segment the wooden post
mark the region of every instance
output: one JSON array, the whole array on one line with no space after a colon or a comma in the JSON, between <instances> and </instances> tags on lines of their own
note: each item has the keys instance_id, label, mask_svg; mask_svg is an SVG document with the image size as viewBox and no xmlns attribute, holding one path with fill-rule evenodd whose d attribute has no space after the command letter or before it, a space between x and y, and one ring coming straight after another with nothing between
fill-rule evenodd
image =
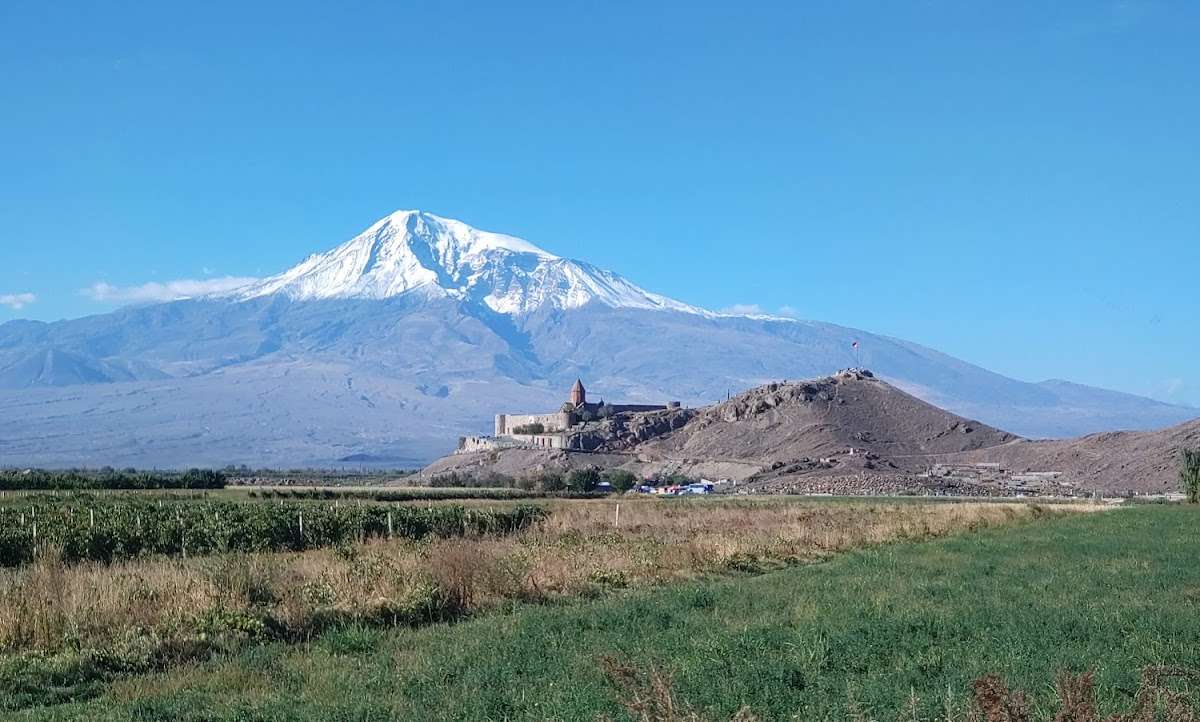
<instances>
[{"instance_id":1,"label":"wooden post","mask_svg":"<svg viewBox=\"0 0 1200 722\"><path fill-rule=\"evenodd\" d=\"M387 513L387 534L389 539L391 539L393 535L393 519L391 509Z\"/></svg>"},{"instance_id":2,"label":"wooden post","mask_svg":"<svg viewBox=\"0 0 1200 722\"><path fill-rule=\"evenodd\" d=\"M94 509L89 508L89 527L94 529Z\"/></svg>"},{"instance_id":3,"label":"wooden post","mask_svg":"<svg viewBox=\"0 0 1200 722\"><path fill-rule=\"evenodd\" d=\"M304 536L304 531L303 514L301 510L298 514L298 523L299 533L301 545L303 548Z\"/></svg>"},{"instance_id":4,"label":"wooden post","mask_svg":"<svg viewBox=\"0 0 1200 722\"><path fill-rule=\"evenodd\" d=\"M614 527L619 527L620 511L620 503L616 504L614 523Z\"/></svg>"}]
</instances>

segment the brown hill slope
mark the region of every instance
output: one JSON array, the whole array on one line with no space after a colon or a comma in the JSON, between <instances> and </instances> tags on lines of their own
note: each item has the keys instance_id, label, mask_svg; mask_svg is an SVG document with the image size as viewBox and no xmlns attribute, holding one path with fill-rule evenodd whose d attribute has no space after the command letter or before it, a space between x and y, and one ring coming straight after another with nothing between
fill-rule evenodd
<instances>
[{"instance_id":1,"label":"brown hill slope","mask_svg":"<svg viewBox=\"0 0 1200 722\"><path fill-rule=\"evenodd\" d=\"M806 381L775 383L759 387L701 411L680 430L651 441L649 445L675 452L717 457L730 456L775 459L798 454L810 456L822 451L835 452L853 447L891 459L968 451L1011 442L1019 437L938 408L871 376L870 372L844 371L834 376Z\"/></svg>"},{"instance_id":2,"label":"brown hill slope","mask_svg":"<svg viewBox=\"0 0 1200 722\"><path fill-rule=\"evenodd\" d=\"M776 383L753 389L727 401L701 410L682 428L639 445L636 450L640 456L688 463L726 461L752 464L766 470L845 472L862 468L912 472L925 470L931 457L992 447L1018 440L1015 435L958 416L931 405L863 372L850 370L830 377L804 381Z\"/></svg>"},{"instance_id":3,"label":"brown hill slope","mask_svg":"<svg viewBox=\"0 0 1200 722\"><path fill-rule=\"evenodd\" d=\"M1145 432L1109 432L1090 435L1076 439L1040 441L1019 440L1009 444L950 456L942 460L965 463L994 462L1014 472L1037 471L1061 471L1064 480L1080 487L1119 494L1128 492L1149 493L1175 492L1179 489L1178 466L1182 448L1200 448L1200 418L1190 422L1160 430Z\"/></svg>"}]
</instances>

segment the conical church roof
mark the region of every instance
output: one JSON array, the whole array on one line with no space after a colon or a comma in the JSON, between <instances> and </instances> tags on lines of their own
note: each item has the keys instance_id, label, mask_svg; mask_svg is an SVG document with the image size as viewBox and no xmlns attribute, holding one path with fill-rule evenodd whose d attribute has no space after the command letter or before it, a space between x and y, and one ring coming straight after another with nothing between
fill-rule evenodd
<instances>
[{"instance_id":1,"label":"conical church roof","mask_svg":"<svg viewBox=\"0 0 1200 722\"><path fill-rule=\"evenodd\" d=\"M586 392L580 379L577 379L570 392L570 403L578 407L584 405L586 402Z\"/></svg>"}]
</instances>

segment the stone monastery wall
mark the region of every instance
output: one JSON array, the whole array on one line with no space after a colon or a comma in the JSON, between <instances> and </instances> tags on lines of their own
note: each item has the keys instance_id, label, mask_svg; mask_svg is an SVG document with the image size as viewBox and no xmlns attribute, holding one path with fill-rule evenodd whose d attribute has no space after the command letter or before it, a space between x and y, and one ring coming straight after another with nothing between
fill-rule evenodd
<instances>
[{"instance_id":1,"label":"stone monastery wall","mask_svg":"<svg viewBox=\"0 0 1200 722\"><path fill-rule=\"evenodd\" d=\"M554 433L566 431L570 425L570 414L563 412L558 412L549 414L517 415L497 415L495 421L495 436L502 436L513 435L516 428L537 423L542 424L546 433Z\"/></svg>"}]
</instances>

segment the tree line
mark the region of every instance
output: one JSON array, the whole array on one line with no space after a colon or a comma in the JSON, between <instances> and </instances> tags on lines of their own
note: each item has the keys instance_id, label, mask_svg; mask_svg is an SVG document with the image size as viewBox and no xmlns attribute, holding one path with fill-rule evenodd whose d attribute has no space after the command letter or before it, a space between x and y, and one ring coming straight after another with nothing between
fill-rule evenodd
<instances>
[{"instance_id":1,"label":"tree line","mask_svg":"<svg viewBox=\"0 0 1200 722\"><path fill-rule=\"evenodd\" d=\"M0 490L64 491L120 490L171 489L219 489L227 486L224 472L205 469L192 469L180 472L164 471L140 471L133 469L119 470L107 467L100 469L45 470L41 469L0 469Z\"/></svg>"}]
</instances>

